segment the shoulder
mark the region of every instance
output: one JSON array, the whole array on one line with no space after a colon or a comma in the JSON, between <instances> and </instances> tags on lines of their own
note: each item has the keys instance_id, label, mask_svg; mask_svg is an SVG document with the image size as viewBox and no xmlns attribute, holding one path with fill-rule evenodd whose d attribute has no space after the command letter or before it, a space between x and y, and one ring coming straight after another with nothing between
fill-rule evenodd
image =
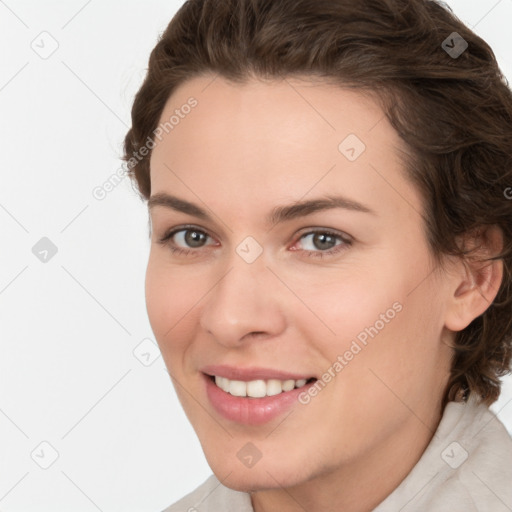
<instances>
[{"instance_id":1,"label":"shoulder","mask_svg":"<svg viewBox=\"0 0 512 512\"><path fill-rule=\"evenodd\" d=\"M212 474L208 479L192 492L161 512L217 512L221 510L224 512L253 512L250 496L249 494L235 491L226 487Z\"/></svg>"},{"instance_id":2,"label":"shoulder","mask_svg":"<svg viewBox=\"0 0 512 512\"><path fill-rule=\"evenodd\" d=\"M512 510L512 438L496 415L486 406L472 399L467 403L449 403L444 412L442 420L429 445L419 461L399 487L375 510L379 512L391 512L403 508L403 512L418 510L444 510L472 512L494 512Z\"/></svg>"},{"instance_id":3,"label":"shoulder","mask_svg":"<svg viewBox=\"0 0 512 512\"><path fill-rule=\"evenodd\" d=\"M499 510L501 506L512 507L512 438L497 416L487 406L481 405L475 409L475 422L469 426L466 436L462 436L460 444L465 448L464 459L452 477L478 505L489 507L489 510ZM493 502L495 508L490 507ZM484 510L488 508L478 508Z\"/></svg>"}]
</instances>

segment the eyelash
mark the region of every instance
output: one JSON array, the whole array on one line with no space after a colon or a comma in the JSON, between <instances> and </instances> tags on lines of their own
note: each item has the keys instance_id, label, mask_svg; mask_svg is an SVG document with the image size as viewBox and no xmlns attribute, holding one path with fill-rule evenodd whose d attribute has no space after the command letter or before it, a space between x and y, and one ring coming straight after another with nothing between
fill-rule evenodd
<instances>
[{"instance_id":1,"label":"eyelash","mask_svg":"<svg viewBox=\"0 0 512 512\"><path fill-rule=\"evenodd\" d=\"M346 249L352 245L353 241L339 233L326 229L317 229L303 232L294 244L294 245L308 235L315 234L321 234L337 238L341 243L336 245L332 248L324 251L319 250L315 251L301 250L296 251L304 253L309 257L316 257L320 258L333 256ZM157 242L168 247L173 254L180 256L197 256L201 248L195 249L187 249L173 245L172 237L178 233L184 231L195 231L205 235L209 238L213 238L207 232L194 226L184 226L170 230Z\"/></svg>"}]
</instances>

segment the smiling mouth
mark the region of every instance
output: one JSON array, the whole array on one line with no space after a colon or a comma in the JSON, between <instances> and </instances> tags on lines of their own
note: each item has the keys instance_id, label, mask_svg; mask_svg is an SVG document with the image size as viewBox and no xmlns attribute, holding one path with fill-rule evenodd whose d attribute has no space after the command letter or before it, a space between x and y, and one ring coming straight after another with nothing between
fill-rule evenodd
<instances>
[{"instance_id":1,"label":"smiling mouth","mask_svg":"<svg viewBox=\"0 0 512 512\"><path fill-rule=\"evenodd\" d=\"M269 396L273 396L306 386L317 380L316 378L293 380L294 379L284 380L272 379L266 380L260 379L249 381L232 380L219 376L207 375L212 382L219 388L233 396L251 398L261 398Z\"/></svg>"}]
</instances>

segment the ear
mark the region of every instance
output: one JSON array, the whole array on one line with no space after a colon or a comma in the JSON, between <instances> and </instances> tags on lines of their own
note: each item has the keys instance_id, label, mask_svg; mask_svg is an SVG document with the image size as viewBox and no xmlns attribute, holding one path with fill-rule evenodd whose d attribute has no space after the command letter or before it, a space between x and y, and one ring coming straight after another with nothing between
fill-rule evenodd
<instances>
[{"instance_id":1,"label":"ear","mask_svg":"<svg viewBox=\"0 0 512 512\"><path fill-rule=\"evenodd\" d=\"M459 331L464 329L476 318L484 313L492 303L498 293L503 277L503 264L502 260L483 261L499 254L503 247L503 236L501 230L496 225L479 229L460 240L465 250L469 252L464 259L459 259L455 265L454 271L450 280L450 299L446 311L445 326L452 331Z\"/></svg>"}]
</instances>

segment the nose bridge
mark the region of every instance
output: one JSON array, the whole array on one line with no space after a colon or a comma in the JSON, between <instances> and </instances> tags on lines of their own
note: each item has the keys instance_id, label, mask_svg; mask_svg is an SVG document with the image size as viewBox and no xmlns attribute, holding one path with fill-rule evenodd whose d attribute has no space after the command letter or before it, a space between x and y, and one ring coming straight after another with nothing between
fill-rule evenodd
<instances>
[{"instance_id":1,"label":"nose bridge","mask_svg":"<svg viewBox=\"0 0 512 512\"><path fill-rule=\"evenodd\" d=\"M229 260L227 272L218 280L208 295L201 312L201 326L220 342L226 344L236 344L246 335L250 333L264 333L268 336L275 335L284 329L285 323L276 288L271 282L273 275L266 267L265 261L261 254L254 259L244 257L253 249L249 240L246 245L241 243ZM240 251L240 247L247 252Z\"/></svg>"}]
</instances>

